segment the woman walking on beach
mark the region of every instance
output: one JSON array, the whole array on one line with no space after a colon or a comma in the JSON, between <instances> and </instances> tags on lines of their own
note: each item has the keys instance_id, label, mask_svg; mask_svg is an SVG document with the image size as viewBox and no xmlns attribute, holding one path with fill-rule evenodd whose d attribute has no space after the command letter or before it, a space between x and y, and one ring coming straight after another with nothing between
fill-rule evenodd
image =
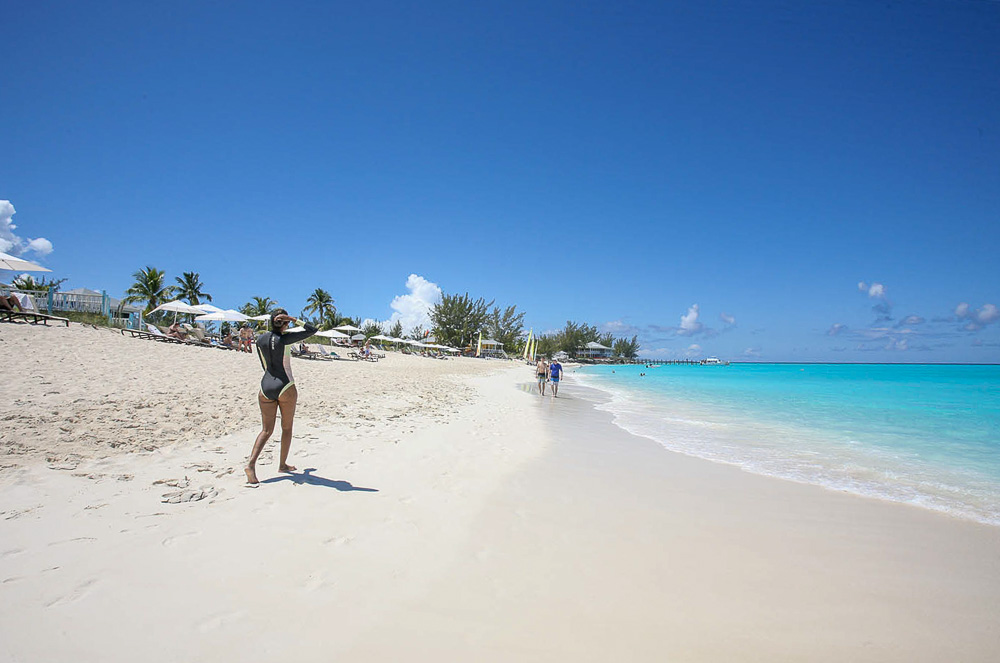
<instances>
[{"instance_id":1,"label":"woman walking on beach","mask_svg":"<svg viewBox=\"0 0 1000 663\"><path fill-rule=\"evenodd\" d=\"M255 440L247 466L245 470L248 484L255 485L259 483L255 471L256 461L273 432L278 410L281 414L281 434L279 472L292 472L297 468L287 464L292 436L293 421L297 399L297 391L291 374L291 350L294 344L312 336L317 330L315 326L296 320L283 309L278 309L271 314L270 325L271 331L260 335L256 343L258 354L265 372L262 378L258 399L262 420L262 430ZM291 322L304 326L304 331L288 333L287 329Z\"/></svg>"}]
</instances>

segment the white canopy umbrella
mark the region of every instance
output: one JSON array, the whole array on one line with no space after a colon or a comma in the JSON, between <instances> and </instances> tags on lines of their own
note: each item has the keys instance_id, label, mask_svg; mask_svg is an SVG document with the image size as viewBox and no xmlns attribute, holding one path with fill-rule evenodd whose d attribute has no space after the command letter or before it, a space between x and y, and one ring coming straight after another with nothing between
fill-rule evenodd
<instances>
[{"instance_id":1,"label":"white canopy umbrella","mask_svg":"<svg viewBox=\"0 0 1000 663\"><path fill-rule=\"evenodd\" d=\"M0 269L4 270L19 271L51 272L51 270L31 262L0 252Z\"/></svg>"},{"instance_id":2,"label":"white canopy umbrella","mask_svg":"<svg viewBox=\"0 0 1000 663\"><path fill-rule=\"evenodd\" d=\"M349 338L347 334L331 329L332 330L319 331L314 335L329 338Z\"/></svg>"},{"instance_id":3,"label":"white canopy umbrella","mask_svg":"<svg viewBox=\"0 0 1000 663\"><path fill-rule=\"evenodd\" d=\"M365 340L366 337L362 334L357 334L355 335L350 337L352 341Z\"/></svg>"},{"instance_id":4,"label":"white canopy umbrella","mask_svg":"<svg viewBox=\"0 0 1000 663\"><path fill-rule=\"evenodd\" d=\"M223 310L211 304L198 304L193 307L196 308L207 314L219 312Z\"/></svg>"},{"instance_id":5,"label":"white canopy umbrella","mask_svg":"<svg viewBox=\"0 0 1000 663\"><path fill-rule=\"evenodd\" d=\"M149 313L155 313L161 311L171 311L177 313L182 313L198 315L202 315L204 312L198 308L195 307L180 300L173 300L175 301L168 302L157 307Z\"/></svg>"},{"instance_id":6,"label":"white canopy umbrella","mask_svg":"<svg viewBox=\"0 0 1000 663\"><path fill-rule=\"evenodd\" d=\"M176 322L178 312L195 315L202 315L203 311L195 307L180 300L175 300L161 305L154 309L150 314L162 311L171 311L175 313L174 320Z\"/></svg>"},{"instance_id":7,"label":"white canopy umbrella","mask_svg":"<svg viewBox=\"0 0 1000 663\"><path fill-rule=\"evenodd\" d=\"M263 314L256 316L252 316L248 318L249 320L262 321L269 321L271 316L269 315L271 314Z\"/></svg>"},{"instance_id":8,"label":"white canopy umbrella","mask_svg":"<svg viewBox=\"0 0 1000 663\"><path fill-rule=\"evenodd\" d=\"M196 321L219 321L242 322L248 320L247 316L235 310L230 309L228 310L221 310L196 317Z\"/></svg>"},{"instance_id":9,"label":"white canopy umbrella","mask_svg":"<svg viewBox=\"0 0 1000 663\"><path fill-rule=\"evenodd\" d=\"M360 328L356 327L352 325L343 325L333 328L338 331L344 332L348 332L361 331Z\"/></svg>"}]
</instances>

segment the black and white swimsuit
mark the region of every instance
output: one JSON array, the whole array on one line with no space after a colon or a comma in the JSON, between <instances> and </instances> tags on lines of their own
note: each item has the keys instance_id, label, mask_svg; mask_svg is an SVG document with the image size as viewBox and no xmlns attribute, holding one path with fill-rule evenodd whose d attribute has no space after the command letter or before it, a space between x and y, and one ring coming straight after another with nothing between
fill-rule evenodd
<instances>
[{"instance_id":1,"label":"black and white swimsuit","mask_svg":"<svg viewBox=\"0 0 1000 663\"><path fill-rule=\"evenodd\" d=\"M291 369L291 348L296 343L302 341L316 333L317 328L309 324L297 322L306 328L302 331L288 333L266 332L260 335L256 342L259 357L265 372L261 382L261 392L267 400L276 400L290 387L294 384Z\"/></svg>"}]
</instances>

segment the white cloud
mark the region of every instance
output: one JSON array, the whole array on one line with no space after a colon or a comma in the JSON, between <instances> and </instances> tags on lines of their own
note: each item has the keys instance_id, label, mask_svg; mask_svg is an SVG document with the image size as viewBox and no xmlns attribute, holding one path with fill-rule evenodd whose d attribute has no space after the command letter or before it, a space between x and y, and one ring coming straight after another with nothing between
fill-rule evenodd
<instances>
[{"instance_id":1,"label":"white cloud","mask_svg":"<svg viewBox=\"0 0 1000 663\"><path fill-rule=\"evenodd\" d=\"M868 291L869 297L876 298L884 298L886 290L884 285L879 283L872 283Z\"/></svg>"},{"instance_id":2,"label":"white cloud","mask_svg":"<svg viewBox=\"0 0 1000 663\"><path fill-rule=\"evenodd\" d=\"M720 313L720 320L727 325L735 325L736 321L735 317L727 313L723 312L724 313Z\"/></svg>"},{"instance_id":3,"label":"white cloud","mask_svg":"<svg viewBox=\"0 0 1000 663\"><path fill-rule=\"evenodd\" d=\"M742 356L749 358L759 358L761 355L761 349L758 347L748 347L743 351Z\"/></svg>"},{"instance_id":4,"label":"white cloud","mask_svg":"<svg viewBox=\"0 0 1000 663\"><path fill-rule=\"evenodd\" d=\"M977 312L977 318L980 323L988 324L993 322L1000 318L1000 312L996 306L992 304L986 304Z\"/></svg>"},{"instance_id":5,"label":"white cloud","mask_svg":"<svg viewBox=\"0 0 1000 663\"><path fill-rule=\"evenodd\" d=\"M394 297L389 306L394 310L389 319L384 325L392 326L396 321L401 321L405 334L418 325L430 330L432 325L429 313L432 306L441 302L442 291L439 286L416 274L410 274L406 282L406 287L410 293Z\"/></svg>"},{"instance_id":6,"label":"white cloud","mask_svg":"<svg viewBox=\"0 0 1000 663\"><path fill-rule=\"evenodd\" d=\"M53 250L53 245L47 238L36 238L29 241L26 247L26 251L32 251L41 256L49 255Z\"/></svg>"},{"instance_id":7,"label":"white cloud","mask_svg":"<svg viewBox=\"0 0 1000 663\"><path fill-rule=\"evenodd\" d=\"M702 331L703 325L698 321L699 315L699 308L698 304L693 304L688 310L687 314L681 316L680 326L677 333L680 335L690 336Z\"/></svg>"},{"instance_id":8,"label":"white cloud","mask_svg":"<svg viewBox=\"0 0 1000 663\"><path fill-rule=\"evenodd\" d=\"M846 324L840 323L836 323L828 330L827 335L831 336L835 336L839 334L847 328Z\"/></svg>"},{"instance_id":9,"label":"white cloud","mask_svg":"<svg viewBox=\"0 0 1000 663\"><path fill-rule=\"evenodd\" d=\"M617 335L635 335L641 332L639 328L621 320L614 320L598 325L599 330L603 333L611 333Z\"/></svg>"},{"instance_id":10,"label":"white cloud","mask_svg":"<svg viewBox=\"0 0 1000 663\"><path fill-rule=\"evenodd\" d=\"M924 318L916 315L911 315L906 317L901 321L900 325L917 325L922 324L926 321Z\"/></svg>"},{"instance_id":11,"label":"white cloud","mask_svg":"<svg viewBox=\"0 0 1000 663\"><path fill-rule=\"evenodd\" d=\"M977 331L985 326L997 321L1000 317L1000 311L997 306L989 303L984 304L980 309L972 309L968 303L962 302L954 310L956 318L969 321L963 327L964 330L972 332Z\"/></svg>"},{"instance_id":12,"label":"white cloud","mask_svg":"<svg viewBox=\"0 0 1000 663\"><path fill-rule=\"evenodd\" d=\"M688 357L693 357L702 354L702 347L697 344L691 344L685 351L685 355Z\"/></svg>"},{"instance_id":13,"label":"white cloud","mask_svg":"<svg viewBox=\"0 0 1000 663\"><path fill-rule=\"evenodd\" d=\"M53 250L52 243L43 237L25 240L16 234L17 225L13 223L12 218L16 211L10 200L0 200L0 252L8 253L16 256L28 252L33 252L40 256L49 255Z\"/></svg>"},{"instance_id":14,"label":"white cloud","mask_svg":"<svg viewBox=\"0 0 1000 663\"><path fill-rule=\"evenodd\" d=\"M859 291L864 292L868 290L868 286L864 281L860 281L857 285Z\"/></svg>"}]
</instances>

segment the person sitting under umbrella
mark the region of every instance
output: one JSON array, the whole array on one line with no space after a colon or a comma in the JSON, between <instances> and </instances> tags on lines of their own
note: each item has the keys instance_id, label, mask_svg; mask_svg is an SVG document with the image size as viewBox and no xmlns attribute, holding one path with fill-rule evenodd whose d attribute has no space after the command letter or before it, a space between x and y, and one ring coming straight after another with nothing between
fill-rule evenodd
<instances>
[{"instance_id":1,"label":"person sitting under umbrella","mask_svg":"<svg viewBox=\"0 0 1000 663\"><path fill-rule=\"evenodd\" d=\"M173 324L168 328L167 335L182 340L186 340L187 333L179 324L175 319Z\"/></svg>"}]
</instances>

